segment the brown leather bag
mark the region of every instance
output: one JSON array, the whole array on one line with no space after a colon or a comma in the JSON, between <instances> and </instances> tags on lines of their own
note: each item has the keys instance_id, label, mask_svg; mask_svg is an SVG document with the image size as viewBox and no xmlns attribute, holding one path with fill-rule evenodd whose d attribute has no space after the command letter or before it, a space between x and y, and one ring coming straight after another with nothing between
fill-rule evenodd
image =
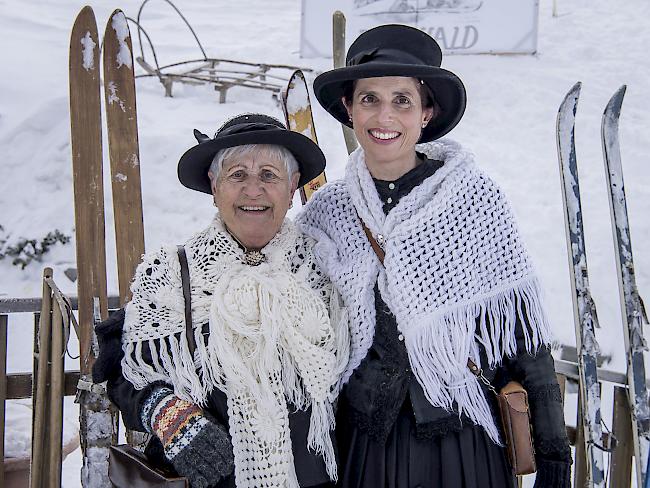
<instances>
[{"instance_id":1,"label":"brown leather bag","mask_svg":"<svg viewBox=\"0 0 650 488\"><path fill-rule=\"evenodd\" d=\"M145 455L128 445L110 446L109 457L109 478L113 486L117 488L190 488L187 478L178 476L175 472L167 470L150 462ZM179 245L177 249L181 272L182 287L185 303L186 334L191 352L193 353L196 347L192 330L192 321L189 274L187 259L184 247Z\"/></svg>"},{"instance_id":2,"label":"brown leather bag","mask_svg":"<svg viewBox=\"0 0 650 488\"><path fill-rule=\"evenodd\" d=\"M530 421L527 392L519 382L511 381L504 386L497 395L505 440L509 460L515 474L519 475L530 474L536 472L536 466Z\"/></svg>"},{"instance_id":3,"label":"brown leather bag","mask_svg":"<svg viewBox=\"0 0 650 488\"><path fill-rule=\"evenodd\" d=\"M508 383L498 392L484 376L481 369L469 359L467 365L471 372L491 390L497 398L509 462L515 475L521 475L530 474L536 472L536 466L528 402L527 393L520 383L513 381ZM362 227L373 250L382 264L384 263L385 254L382 248L361 219Z\"/></svg>"},{"instance_id":4,"label":"brown leather bag","mask_svg":"<svg viewBox=\"0 0 650 488\"><path fill-rule=\"evenodd\" d=\"M188 478L180 477L175 473L163 470L161 467L155 466L148 460L144 454L127 445L119 445L117 446L111 446L109 456L109 478L113 486L119 488L189 488Z\"/></svg>"}]
</instances>

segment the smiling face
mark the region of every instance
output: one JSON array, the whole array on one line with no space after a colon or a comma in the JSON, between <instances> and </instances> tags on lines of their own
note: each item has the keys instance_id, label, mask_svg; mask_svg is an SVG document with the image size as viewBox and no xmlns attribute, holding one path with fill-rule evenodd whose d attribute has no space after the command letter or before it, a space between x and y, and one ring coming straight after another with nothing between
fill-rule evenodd
<instances>
[{"instance_id":1,"label":"smiling face","mask_svg":"<svg viewBox=\"0 0 650 488\"><path fill-rule=\"evenodd\" d=\"M430 121L434 108L423 106L420 88L416 79L408 77L379 77L360 79L356 81L351 100L343 99L352 121L355 134L365 153L366 164L373 177L385 180L395 180L416 166L415 145L420 137L422 128Z\"/></svg>"},{"instance_id":2,"label":"smiling face","mask_svg":"<svg viewBox=\"0 0 650 488\"><path fill-rule=\"evenodd\" d=\"M259 249L265 246L278 232L289 208L300 176L297 171L289 178L285 162L264 148L242 154L235 154L223 161L223 165L217 177L209 171L213 196L221 217L229 231L248 249Z\"/></svg>"}]
</instances>

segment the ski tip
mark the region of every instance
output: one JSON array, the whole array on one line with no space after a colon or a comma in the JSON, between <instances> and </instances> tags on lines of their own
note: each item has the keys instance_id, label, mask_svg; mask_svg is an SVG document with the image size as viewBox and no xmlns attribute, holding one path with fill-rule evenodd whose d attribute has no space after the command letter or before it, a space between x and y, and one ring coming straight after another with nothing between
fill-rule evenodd
<instances>
[{"instance_id":1,"label":"ski tip","mask_svg":"<svg viewBox=\"0 0 650 488\"><path fill-rule=\"evenodd\" d=\"M603 113L603 118L612 117L617 119L620 115L623 99L625 95L626 91L626 85L622 85L612 96L607 104Z\"/></svg>"},{"instance_id":2,"label":"ski tip","mask_svg":"<svg viewBox=\"0 0 650 488\"><path fill-rule=\"evenodd\" d=\"M106 25L105 34L105 38L109 35L117 35L119 39L124 39L131 36L130 35L127 19L124 13L121 9L117 9L112 12L109 18Z\"/></svg>"},{"instance_id":3,"label":"ski tip","mask_svg":"<svg viewBox=\"0 0 650 488\"><path fill-rule=\"evenodd\" d=\"M109 19L111 19L116 16L119 15L125 16L122 10L118 8L119 9L115 9L110 16Z\"/></svg>"},{"instance_id":4,"label":"ski tip","mask_svg":"<svg viewBox=\"0 0 650 488\"><path fill-rule=\"evenodd\" d=\"M564 100L566 101L571 100L576 100L579 98L581 90L582 83L578 80L567 93Z\"/></svg>"},{"instance_id":5,"label":"ski tip","mask_svg":"<svg viewBox=\"0 0 650 488\"><path fill-rule=\"evenodd\" d=\"M291 75L284 91L283 92L283 103L287 104L286 103L288 95L291 91L296 89L304 85L304 89L307 90L307 85L305 77L301 69L297 69Z\"/></svg>"},{"instance_id":6,"label":"ski tip","mask_svg":"<svg viewBox=\"0 0 650 488\"><path fill-rule=\"evenodd\" d=\"M77 18L89 16L92 16L94 19L94 12L91 6L87 5L82 8L77 16Z\"/></svg>"},{"instance_id":7,"label":"ski tip","mask_svg":"<svg viewBox=\"0 0 650 488\"><path fill-rule=\"evenodd\" d=\"M292 74L290 78L290 82L292 82L297 79L300 79L305 80L305 78L304 74L301 69L296 69Z\"/></svg>"},{"instance_id":8,"label":"ski tip","mask_svg":"<svg viewBox=\"0 0 650 488\"><path fill-rule=\"evenodd\" d=\"M94 11L91 6L85 6L80 11L75 19L70 35L69 52L69 69L74 70L80 64L87 70L94 70L95 59L98 57L98 48L100 43Z\"/></svg>"},{"instance_id":9,"label":"ski tip","mask_svg":"<svg viewBox=\"0 0 650 488\"><path fill-rule=\"evenodd\" d=\"M558 110L558 116L566 112L567 107L572 107L573 114L575 112L581 89L581 82L577 81L573 86L567 93L564 98Z\"/></svg>"},{"instance_id":10,"label":"ski tip","mask_svg":"<svg viewBox=\"0 0 650 488\"><path fill-rule=\"evenodd\" d=\"M85 30L89 28L89 26L95 26L96 31L96 21L95 17L94 12L91 6L87 5L80 10L75 19L73 27L73 32L78 29L83 29Z\"/></svg>"},{"instance_id":11,"label":"ski tip","mask_svg":"<svg viewBox=\"0 0 650 488\"><path fill-rule=\"evenodd\" d=\"M103 55L104 69L105 73L112 69L119 69L123 67L129 70L133 70L133 60L131 36L127 18L121 9L116 9L110 16L106 24L104 34L104 44Z\"/></svg>"}]
</instances>

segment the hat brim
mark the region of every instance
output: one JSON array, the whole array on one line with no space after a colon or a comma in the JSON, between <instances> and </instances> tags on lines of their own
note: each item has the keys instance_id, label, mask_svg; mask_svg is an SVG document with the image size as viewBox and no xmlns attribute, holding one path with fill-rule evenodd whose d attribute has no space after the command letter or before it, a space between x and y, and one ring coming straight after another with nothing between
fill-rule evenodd
<instances>
[{"instance_id":1,"label":"hat brim","mask_svg":"<svg viewBox=\"0 0 650 488\"><path fill-rule=\"evenodd\" d=\"M428 142L442 137L454 128L463 116L466 106L466 93L464 85L458 76L451 72L439 67L397 63L393 64L375 62L339 68L323 73L314 80L314 92L320 104L327 111L340 122L348 127L352 127L347 110L342 100L346 83L358 79L390 76L411 77L422 80L429 88L441 109L441 113L424 128L418 142Z\"/></svg>"},{"instance_id":2,"label":"hat brim","mask_svg":"<svg viewBox=\"0 0 650 488\"><path fill-rule=\"evenodd\" d=\"M208 172L211 162L218 151L226 148L250 144L263 144L283 146L290 151L297 160L300 172L299 187L303 186L323 172L325 168L325 158L319 147L309 138L299 133L279 128L240 133L216 138L200 143L186 151L179 160L178 169L178 176L181 183L188 188L202 192L212 194Z\"/></svg>"}]
</instances>

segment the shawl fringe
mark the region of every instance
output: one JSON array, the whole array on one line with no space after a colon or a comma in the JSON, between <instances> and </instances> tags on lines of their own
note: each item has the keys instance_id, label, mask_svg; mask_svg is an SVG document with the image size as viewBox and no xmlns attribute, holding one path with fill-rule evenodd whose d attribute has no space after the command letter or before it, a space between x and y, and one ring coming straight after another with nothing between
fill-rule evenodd
<instances>
[{"instance_id":1,"label":"shawl fringe","mask_svg":"<svg viewBox=\"0 0 650 488\"><path fill-rule=\"evenodd\" d=\"M505 356L511 357L518 354L515 331L517 322L528 325L522 327L527 352L533 354L544 344L551 342L551 333L548 321L540 304L540 287L537 278L531 278L518 283L516 287L485 298L438 313L433 317L416 319L413 325L404 332L406 344L412 369L432 405L451 410L456 405L459 415L465 413L473 422L483 426L493 440L500 440L497 427L479 381L467 368L467 359L471 358L476 364L481 365L476 342L484 347L490 368L500 364Z\"/></svg>"}]
</instances>

